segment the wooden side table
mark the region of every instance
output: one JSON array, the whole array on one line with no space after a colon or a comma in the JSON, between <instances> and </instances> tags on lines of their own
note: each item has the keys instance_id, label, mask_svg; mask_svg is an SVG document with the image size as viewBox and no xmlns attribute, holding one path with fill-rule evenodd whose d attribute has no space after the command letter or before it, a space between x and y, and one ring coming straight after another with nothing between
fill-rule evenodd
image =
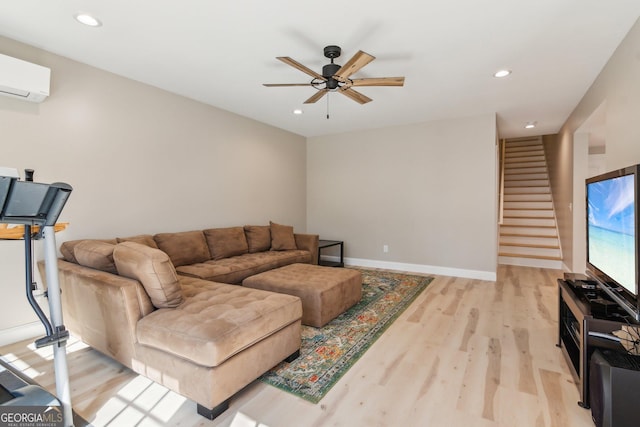
<instances>
[{"instance_id":1,"label":"wooden side table","mask_svg":"<svg viewBox=\"0 0 640 427\"><path fill-rule=\"evenodd\" d=\"M320 239L318 247L318 265L336 267L344 267L343 250L343 241L329 240L324 240ZM340 262L334 261L327 261L321 259L321 253L324 248L334 247L335 246L339 246L340 250Z\"/></svg>"}]
</instances>

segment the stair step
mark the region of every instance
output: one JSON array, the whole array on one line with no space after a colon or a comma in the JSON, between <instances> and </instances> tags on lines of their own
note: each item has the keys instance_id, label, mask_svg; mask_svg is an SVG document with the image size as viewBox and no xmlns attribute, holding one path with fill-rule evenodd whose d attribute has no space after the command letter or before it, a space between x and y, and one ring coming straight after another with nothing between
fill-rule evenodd
<instances>
[{"instance_id":1,"label":"stair step","mask_svg":"<svg viewBox=\"0 0 640 427\"><path fill-rule=\"evenodd\" d=\"M527 210L552 210L553 208L552 202L548 201L504 201L503 206L504 209Z\"/></svg>"},{"instance_id":2,"label":"stair step","mask_svg":"<svg viewBox=\"0 0 640 427\"><path fill-rule=\"evenodd\" d=\"M515 146L506 145L505 150L505 154L516 153L544 153L544 149L542 145Z\"/></svg>"},{"instance_id":3,"label":"stair step","mask_svg":"<svg viewBox=\"0 0 640 427\"><path fill-rule=\"evenodd\" d=\"M503 230L503 226L501 225L500 237L534 238L557 238L556 228L542 228L538 227L534 228L530 227L512 226L508 226L508 228Z\"/></svg>"},{"instance_id":4,"label":"stair step","mask_svg":"<svg viewBox=\"0 0 640 427\"><path fill-rule=\"evenodd\" d=\"M551 229L555 229L555 225L516 225L506 224L502 224L501 227L511 227L530 228L537 228L544 229L548 228Z\"/></svg>"},{"instance_id":5,"label":"stair step","mask_svg":"<svg viewBox=\"0 0 640 427\"><path fill-rule=\"evenodd\" d=\"M559 249L559 245L557 244L541 244L521 243L509 242L501 241L499 246L505 246L524 247L542 249Z\"/></svg>"},{"instance_id":6,"label":"stair step","mask_svg":"<svg viewBox=\"0 0 640 427\"><path fill-rule=\"evenodd\" d=\"M549 187L545 186L542 187L538 186L533 186L529 187L525 186L515 186L511 187L504 187L505 194L525 194L529 193L540 194L549 194Z\"/></svg>"},{"instance_id":7,"label":"stair step","mask_svg":"<svg viewBox=\"0 0 640 427\"><path fill-rule=\"evenodd\" d=\"M554 219L553 210L519 210L509 209L503 211L503 218L537 218L535 219L545 218Z\"/></svg>"},{"instance_id":8,"label":"stair step","mask_svg":"<svg viewBox=\"0 0 640 427\"><path fill-rule=\"evenodd\" d=\"M544 150L540 149L530 150L516 150L518 151L506 149L505 154L505 158L521 157L534 156L540 156L544 157Z\"/></svg>"},{"instance_id":9,"label":"stair step","mask_svg":"<svg viewBox=\"0 0 640 427\"><path fill-rule=\"evenodd\" d=\"M560 248L537 248L531 247L501 246L499 249L499 254L506 256L530 257L542 259L561 259L560 252Z\"/></svg>"},{"instance_id":10,"label":"stair step","mask_svg":"<svg viewBox=\"0 0 640 427\"><path fill-rule=\"evenodd\" d=\"M505 181L515 182L516 181L541 180L548 180L548 175L545 171L544 173L522 173L514 174L510 173L504 175Z\"/></svg>"},{"instance_id":11,"label":"stair step","mask_svg":"<svg viewBox=\"0 0 640 427\"><path fill-rule=\"evenodd\" d=\"M505 253L501 252L500 251L499 256L508 257L513 257L530 258L539 259L554 260L561 261L562 259L558 256L535 255L526 254L510 253Z\"/></svg>"},{"instance_id":12,"label":"stair step","mask_svg":"<svg viewBox=\"0 0 640 427\"><path fill-rule=\"evenodd\" d=\"M517 226L536 227L555 227L555 219L552 217L543 218L525 217L503 217L503 226L512 226L519 225Z\"/></svg>"},{"instance_id":13,"label":"stair step","mask_svg":"<svg viewBox=\"0 0 640 427\"><path fill-rule=\"evenodd\" d=\"M557 238L557 231L555 227L531 227L516 225L500 225L500 237L514 236L523 237L521 238L530 237L538 237Z\"/></svg>"},{"instance_id":14,"label":"stair step","mask_svg":"<svg viewBox=\"0 0 640 427\"><path fill-rule=\"evenodd\" d=\"M544 161L527 161L525 162L505 162L505 170L508 169L520 168L519 169L538 167L546 167L546 162Z\"/></svg>"},{"instance_id":15,"label":"stair step","mask_svg":"<svg viewBox=\"0 0 640 427\"><path fill-rule=\"evenodd\" d=\"M549 233L549 230L539 230L541 231L545 231L545 233L539 233L529 229L523 230L517 229L519 230L510 229L509 231L505 230L500 233L501 238L520 238L551 239L557 239L557 235Z\"/></svg>"},{"instance_id":16,"label":"stair step","mask_svg":"<svg viewBox=\"0 0 640 427\"><path fill-rule=\"evenodd\" d=\"M513 195L534 194L550 194L548 187L509 187L504 189L505 195Z\"/></svg>"},{"instance_id":17,"label":"stair step","mask_svg":"<svg viewBox=\"0 0 640 427\"><path fill-rule=\"evenodd\" d=\"M501 233L500 238L500 242L504 243L523 244L532 245L559 246L559 241L557 236L546 236L526 235L518 234L514 235L511 233Z\"/></svg>"},{"instance_id":18,"label":"stair step","mask_svg":"<svg viewBox=\"0 0 640 427\"><path fill-rule=\"evenodd\" d=\"M532 258L512 257L508 257L498 256L498 263L504 265L512 265L532 267L550 269L561 270L563 269L563 265L561 260L556 260L536 259Z\"/></svg>"},{"instance_id":19,"label":"stair step","mask_svg":"<svg viewBox=\"0 0 640 427\"><path fill-rule=\"evenodd\" d=\"M545 161L545 159L544 155L531 155L523 156L525 155L519 156L506 156L505 154L505 164L519 163L538 162Z\"/></svg>"},{"instance_id":20,"label":"stair step","mask_svg":"<svg viewBox=\"0 0 640 427\"><path fill-rule=\"evenodd\" d=\"M504 182L505 188L510 187L547 187L548 189L549 184L549 180L505 180Z\"/></svg>"},{"instance_id":21,"label":"stair step","mask_svg":"<svg viewBox=\"0 0 640 427\"><path fill-rule=\"evenodd\" d=\"M509 193L504 195L504 201L546 201L551 202L551 193L535 193L517 194Z\"/></svg>"},{"instance_id":22,"label":"stair step","mask_svg":"<svg viewBox=\"0 0 640 427\"><path fill-rule=\"evenodd\" d=\"M507 147L513 147L511 148L518 147L541 147L542 145L541 141L540 140L536 138L537 139L530 139L515 141L511 141L507 142Z\"/></svg>"},{"instance_id":23,"label":"stair step","mask_svg":"<svg viewBox=\"0 0 640 427\"><path fill-rule=\"evenodd\" d=\"M515 176L520 175L533 174L542 173L547 174L547 168L545 167L536 167L534 168L528 168L521 170L522 169L513 168L506 170L505 171L505 176Z\"/></svg>"}]
</instances>

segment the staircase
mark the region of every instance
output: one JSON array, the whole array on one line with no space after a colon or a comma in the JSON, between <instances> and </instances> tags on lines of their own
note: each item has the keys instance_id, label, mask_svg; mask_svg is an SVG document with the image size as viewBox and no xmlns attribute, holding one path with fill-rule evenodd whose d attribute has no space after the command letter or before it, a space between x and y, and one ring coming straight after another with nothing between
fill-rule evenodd
<instances>
[{"instance_id":1,"label":"staircase","mask_svg":"<svg viewBox=\"0 0 640 427\"><path fill-rule=\"evenodd\" d=\"M503 218L500 228L499 251L499 264L505 264L557 269L562 269L562 256L559 241L542 139L539 137L525 140L506 141L504 161L504 187Z\"/></svg>"}]
</instances>

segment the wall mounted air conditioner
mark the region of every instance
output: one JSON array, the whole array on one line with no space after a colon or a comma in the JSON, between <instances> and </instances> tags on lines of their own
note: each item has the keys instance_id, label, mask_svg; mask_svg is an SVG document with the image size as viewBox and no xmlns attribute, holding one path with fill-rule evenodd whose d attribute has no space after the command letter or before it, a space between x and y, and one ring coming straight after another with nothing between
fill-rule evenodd
<instances>
[{"instance_id":1,"label":"wall mounted air conditioner","mask_svg":"<svg viewBox=\"0 0 640 427\"><path fill-rule=\"evenodd\" d=\"M42 66L4 55L0 54L0 94L14 98L35 102L41 102L49 95L50 85L50 69Z\"/></svg>"}]
</instances>

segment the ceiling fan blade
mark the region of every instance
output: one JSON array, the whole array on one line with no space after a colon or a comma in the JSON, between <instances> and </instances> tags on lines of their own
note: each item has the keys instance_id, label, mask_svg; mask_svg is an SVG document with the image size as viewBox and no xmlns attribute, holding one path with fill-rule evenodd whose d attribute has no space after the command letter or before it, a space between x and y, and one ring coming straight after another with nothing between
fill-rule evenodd
<instances>
[{"instance_id":1,"label":"ceiling fan blade","mask_svg":"<svg viewBox=\"0 0 640 427\"><path fill-rule=\"evenodd\" d=\"M328 80L321 75L305 66L294 60L288 57L277 57L277 59L315 78L324 81Z\"/></svg>"},{"instance_id":2,"label":"ceiling fan blade","mask_svg":"<svg viewBox=\"0 0 640 427\"><path fill-rule=\"evenodd\" d=\"M282 87L301 86L312 86L312 84L310 83L305 83L295 84L291 83L293 84L263 84L263 86L270 87Z\"/></svg>"},{"instance_id":3,"label":"ceiling fan blade","mask_svg":"<svg viewBox=\"0 0 640 427\"><path fill-rule=\"evenodd\" d=\"M321 89L323 90L319 90L313 95L304 102L304 104L309 104L314 103L321 99L328 91L327 89Z\"/></svg>"},{"instance_id":4,"label":"ceiling fan blade","mask_svg":"<svg viewBox=\"0 0 640 427\"><path fill-rule=\"evenodd\" d=\"M370 78L354 79L350 81L350 86L403 86L405 77L382 77L380 78Z\"/></svg>"},{"instance_id":5,"label":"ceiling fan blade","mask_svg":"<svg viewBox=\"0 0 640 427\"><path fill-rule=\"evenodd\" d=\"M364 95L363 94L352 89L347 87L348 88L344 88L340 89L340 93L341 93L353 100L361 104L364 104L369 102L373 100L372 99Z\"/></svg>"},{"instance_id":6,"label":"ceiling fan blade","mask_svg":"<svg viewBox=\"0 0 640 427\"><path fill-rule=\"evenodd\" d=\"M375 59L375 57L364 52L360 50L346 63L343 65L333 77L338 81L345 82L348 78L348 77L356 72Z\"/></svg>"}]
</instances>

